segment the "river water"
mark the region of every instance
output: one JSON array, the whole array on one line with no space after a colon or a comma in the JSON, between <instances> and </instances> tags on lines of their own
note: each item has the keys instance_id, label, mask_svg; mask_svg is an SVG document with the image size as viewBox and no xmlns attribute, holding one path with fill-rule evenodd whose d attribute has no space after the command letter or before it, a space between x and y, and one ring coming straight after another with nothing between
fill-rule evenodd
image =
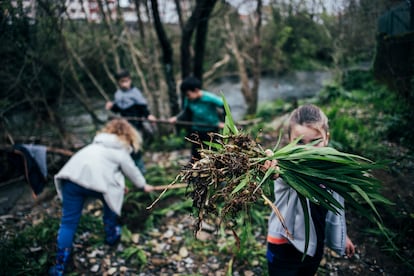
<instances>
[{"instance_id":1,"label":"river water","mask_svg":"<svg viewBox=\"0 0 414 276\"><path fill-rule=\"evenodd\" d=\"M267 76L262 77L260 81L258 100L260 105L262 103L274 101L280 99L285 100L306 98L315 96L322 89L324 84L332 79L332 75L330 72L318 71L314 72L298 71L286 75L273 77ZM233 118L237 121L242 119L246 112L247 106L242 94L241 93L241 85L237 78L224 78L209 86L205 89L218 94L223 93L232 111Z\"/></svg>"}]
</instances>

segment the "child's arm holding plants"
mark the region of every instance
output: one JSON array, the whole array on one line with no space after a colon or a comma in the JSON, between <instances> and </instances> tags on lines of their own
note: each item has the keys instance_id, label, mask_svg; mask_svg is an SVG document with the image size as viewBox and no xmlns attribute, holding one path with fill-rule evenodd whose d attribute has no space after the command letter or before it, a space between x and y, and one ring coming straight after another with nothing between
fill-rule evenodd
<instances>
[{"instance_id":1,"label":"child's arm holding plants","mask_svg":"<svg viewBox=\"0 0 414 276\"><path fill-rule=\"evenodd\" d=\"M279 171L279 169L278 165L277 160L273 159L274 160L266 160L264 164L263 165L263 170L266 171L271 168L276 169L274 170ZM272 156L273 154L272 150L268 149L265 152L266 156ZM278 172L277 174L276 172L272 177L273 179L277 179L279 176Z\"/></svg>"}]
</instances>

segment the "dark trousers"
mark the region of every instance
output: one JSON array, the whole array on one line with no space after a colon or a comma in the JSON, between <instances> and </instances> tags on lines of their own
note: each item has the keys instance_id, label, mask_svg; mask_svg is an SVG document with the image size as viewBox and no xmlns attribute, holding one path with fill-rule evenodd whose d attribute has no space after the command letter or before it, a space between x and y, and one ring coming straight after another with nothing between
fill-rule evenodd
<instances>
[{"instance_id":1,"label":"dark trousers","mask_svg":"<svg viewBox=\"0 0 414 276\"><path fill-rule=\"evenodd\" d=\"M214 130L208 131L194 131L194 130L190 133L189 138L191 141L195 141L192 143L191 154L191 158L190 162L192 163L196 161L201 159L201 156L199 152L200 149L208 147L207 145L203 144L203 141L213 142L219 138L218 136L214 135L212 140L212 138L210 134L217 133L218 129Z\"/></svg>"},{"instance_id":2,"label":"dark trousers","mask_svg":"<svg viewBox=\"0 0 414 276\"><path fill-rule=\"evenodd\" d=\"M322 256L323 251L319 250L313 257L307 255L302 262L303 253L297 250L293 245L289 244L283 244L279 245L268 243L267 251L267 255L268 267L269 276L314 276L319 266Z\"/></svg>"},{"instance_id":3,"label":"dark trousers","mask_svg":"<svg viewBox=\"0 0 414 276\"><path fill-rule=\"evenodd\" d=\"M143 155L141 151L137 151L139 152L135 152L131 153L131 156L134 161L135 164L140 170L143 175L147 172L146 171L145 165L143 159Z\"/></svg>"}]
</instances>

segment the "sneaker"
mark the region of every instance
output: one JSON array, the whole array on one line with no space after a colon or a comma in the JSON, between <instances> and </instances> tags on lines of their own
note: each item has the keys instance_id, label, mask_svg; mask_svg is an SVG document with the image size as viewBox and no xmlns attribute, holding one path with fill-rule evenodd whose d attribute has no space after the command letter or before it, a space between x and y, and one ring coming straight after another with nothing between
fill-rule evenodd
<instances>
[{"instance_id":1,"label":"sneaker","mask_svg":"<svg viewBox=\"0 0 414 276\"><path fill-rule=\"evenodd\" d=\"M107 244L111 246L115 245L120 241L121 235L121 227L116 225L115 230L112 234L113 235L107 235L105 242Z\"/></svg>"}]
</instances>

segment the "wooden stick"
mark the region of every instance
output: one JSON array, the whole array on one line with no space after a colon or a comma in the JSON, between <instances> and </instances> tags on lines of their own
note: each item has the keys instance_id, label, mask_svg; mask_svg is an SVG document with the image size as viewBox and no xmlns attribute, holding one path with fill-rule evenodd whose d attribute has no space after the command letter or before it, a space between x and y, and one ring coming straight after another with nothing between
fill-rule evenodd
<instances>
[{"instance_id":1,"label":"wooden stick","mask_svg":"<svg viewBox=\"0 0 414 276\"><path fill-rule=\"evenodd\" d=\"M146 118L138 117L121 117L118 115L111 115L112 117L121 118L132 121L146 121L151 123L164 124L178 125L191 126L196 126L213 127L217 127L219 126L203 123L201 123L189 121L177 121L174 123L169 122L169 120L164 119L160 119L150 120ZM257 118L255 119L247 120L243 120L236 123L236 125L241 126L256 124L262 120L261 118Z\"/></svg>"},{"instance_id":2,"label":"wooden stick","mask_svg":"<svg viewBox=\"0 0 414 276\"><path fill-rule=\"evenodd\" d=\"M61 148L51 147L46 147L46 151L49 152L55 153L67 156L71 156L75 153L73 151ZM13 145L0 145L0 151L11 152L13 152ZM37 144L35 145L39 145L41 144ZM20 144L23 145L25 144Z\"/></svg>"},{"instance_id":3,"label":"wooden stick","mask_svg":"<svg viewBox=\"0 0 414 276\"><path fill-rule=\"evenodd\" d=\"M51 152L64 155L67 156L72 156L74 153L72 151L60 148L51 147L47 147L47 152Z\"/></svg>"},{"instance_id":4,"label":"wooden stick","mask_svg":"<svg viewBox=\"0 0 414 276\"><path fill-rule=\"evenodd\" d=\"M25 181L25 180L24 176L18 176L18 177L11 179L5 181L0 183L0 188L6 186L13 184L15 184L17 182L21 181Z\"/></svg>"},{"instance_id":5,"label":"wooden stick","mask_svg":"<svg viewBox=\"0 0 414 276\"><path fill-rule=\"evenodd\" d=\"M175 189L187 187L187 184L183 183L179 183L177 184L173 184L157 186L153 186L154 190L156 191L168 189Z\"/></svg>"},{"instance_id":6,"label":"wooden stick","mask_svg":"<svg viewBox=\"0 0 414 276\"><path fill-rule=\"evenodd\" d=\"M177 175L175 180L169 184L168 185L158 186L154 186L154 188L157 187L164 187L163 191L161 193L158 197L151 205L146 208L148 210L152 209L154 205L158 202L168 189L168 188L172 187L176 185L181 188L187 186L187 184L181 183L176 184L176 180L177 182L180 176L181 175Z\"/></svg>"},{"instance_id":7,"label":"wooden stick","mask_svg":"<svg viewBox=\"0 0 414 276\"><path fill-rule=\"evenodd\" d=\"M176 121L175 123L171 123L170 121L164 119L160 119L150 120L146 118L134 117L120 117L130 121L147 121L151 123L164 124L177 125L196 126L200 126L209 127L218 128L218 126L204 123L200 123L189 121Z\"/></svg>"}]
</instances>

